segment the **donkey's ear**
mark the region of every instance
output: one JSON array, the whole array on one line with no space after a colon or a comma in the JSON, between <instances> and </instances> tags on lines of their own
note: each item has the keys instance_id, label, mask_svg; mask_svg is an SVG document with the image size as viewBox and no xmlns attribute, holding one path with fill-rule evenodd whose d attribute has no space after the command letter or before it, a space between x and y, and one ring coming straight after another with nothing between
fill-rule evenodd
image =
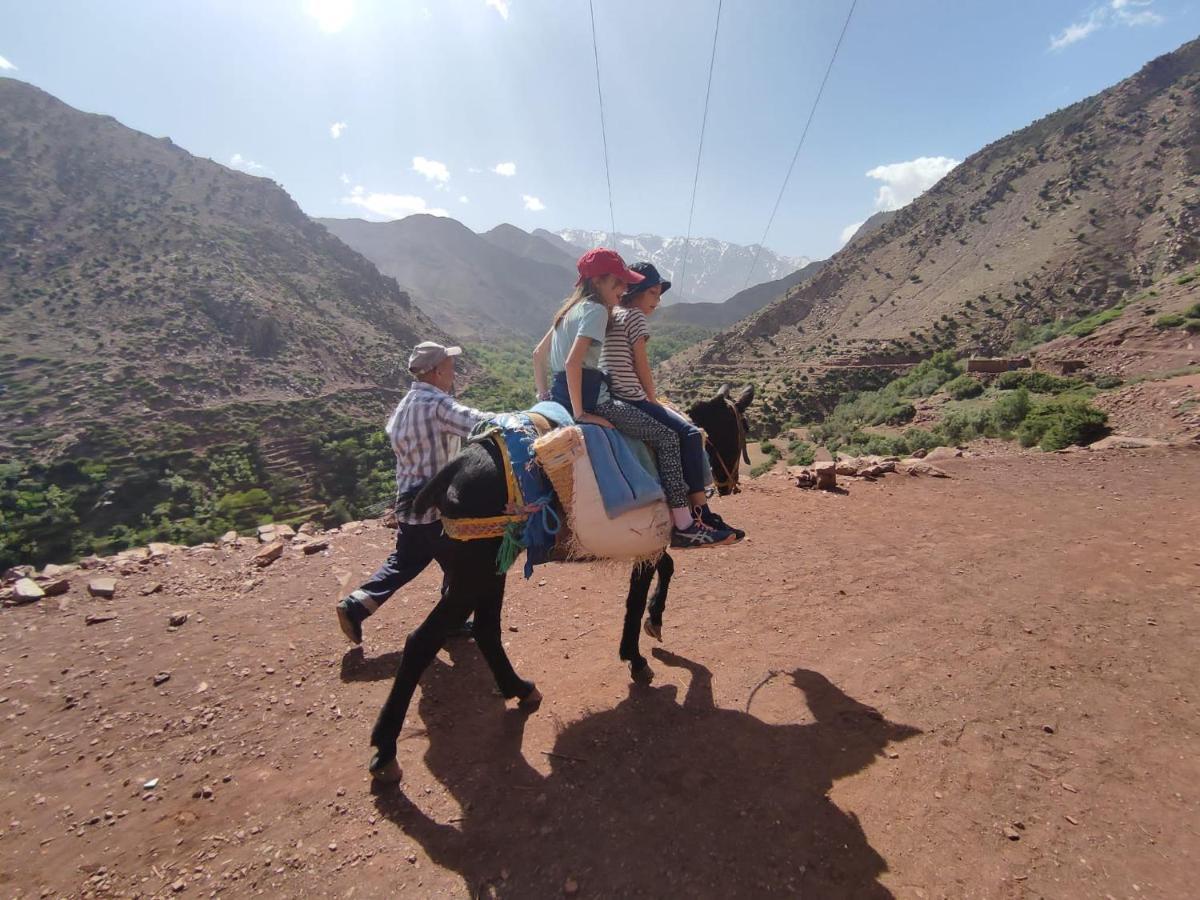
<instances>
[{"instance_id":1,"label":"donkey's ear","mask_svg":"<svg viewBox=\"0 0 1200 900\"><path fill-rule=\"evenodd\" d=\"M717 392L714 399L728 399L731 391L731 385L728 383L724 383Z\"/></svg>"},{"instance_id":2,"label":"donkey's ear","mask_svg":"<svg viewBox=\"0 0 1200 900\"><path fill-rule=\"evenodd\" d=\"M744 412L748 406L752 403L755 395L755 388L753 384L749 384L740 393L735 403L737 409Z\"/></svg>"}]
</instances>

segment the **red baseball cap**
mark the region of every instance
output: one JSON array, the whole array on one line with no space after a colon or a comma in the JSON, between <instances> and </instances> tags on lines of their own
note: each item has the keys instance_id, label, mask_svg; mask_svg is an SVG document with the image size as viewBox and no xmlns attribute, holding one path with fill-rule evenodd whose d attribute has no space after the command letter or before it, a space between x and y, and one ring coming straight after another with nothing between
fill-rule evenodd
<instances>
[{"instance_id":1,"label":"red baseball cap","mask_svg":"<svg viewBox=\"0 0 1200 900\"><path fill-rule=\"evenodd\" d=\"M603 248L596 248L585 253L578 259L577 268L580 276L577 285L585 279L607 274L615 275L628 285L639 284L645 277L629 269L620 255L614 250Z\"/></svg>"}]
</instances>

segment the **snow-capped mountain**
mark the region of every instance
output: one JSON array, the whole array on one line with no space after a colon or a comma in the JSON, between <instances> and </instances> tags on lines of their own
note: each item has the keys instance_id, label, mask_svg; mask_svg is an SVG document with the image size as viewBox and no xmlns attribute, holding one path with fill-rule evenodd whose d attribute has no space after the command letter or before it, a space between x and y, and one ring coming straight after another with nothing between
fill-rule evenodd
<instances>
[{"instance_id":1,"label":"snow-capped mountain","mask_svg":"<svg viewBox=\"0 0 1200 900\"><path fill-rule=\"evenodd\" d=\"M619 251L629 264L642 259L652 262L663 276L675 283L664 299L665 303L690 302L722 302L746 288L748 274L752 284L781 279L812 261L805 257L794 258L782 256L766 248L762 250L751 274L756 246L746 246L709 238L692 238L687 247L685 283L680 283L685 245L684 237L665 237L649 234L629 235L579 229L563 229L555 234L582 251L598 246L608 246Z\"/></svg>"}]
</instances>

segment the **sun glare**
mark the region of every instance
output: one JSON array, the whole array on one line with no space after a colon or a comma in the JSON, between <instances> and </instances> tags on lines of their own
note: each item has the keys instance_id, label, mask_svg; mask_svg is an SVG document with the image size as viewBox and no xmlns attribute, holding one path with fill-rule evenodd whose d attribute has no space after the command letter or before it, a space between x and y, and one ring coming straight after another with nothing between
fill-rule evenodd
<instances>
[{"instance_id":1,"label":"sun glare","mask_svg":"<svg viewBox=\"0 0 1200 900\"><path fill-rule=\"evenodd\" d=\"M324 31L330 33L340 32L348 23L353 15L354 9L353 0L305 0L304 8L306 13L315 19L319 27Z\"/></svg>"}]
</instances>

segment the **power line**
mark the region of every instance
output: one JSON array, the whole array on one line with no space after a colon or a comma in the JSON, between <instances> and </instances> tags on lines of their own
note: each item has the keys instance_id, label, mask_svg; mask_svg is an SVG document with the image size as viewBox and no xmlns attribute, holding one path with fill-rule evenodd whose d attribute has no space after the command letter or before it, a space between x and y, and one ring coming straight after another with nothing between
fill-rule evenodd
<instances>
[{"instance_id":1,"label":"power line","mask_svg":"<svg viewBox=\"0 0 1200 900\"><path fill-rule=\"evenodd\" d=\"M846 33L858 0L852 0L849 11L811 109L772 211L766 227L755 251L754 257L742 290L749 286L751 277L766 239L777 213L788 183L814 117L822 95Z\"/></svg>"},{"instance_id":2,"label":"power line","mask_svg":"<svg viewBox=\"0 0 1200 900\"><path fill-rule=\"evenodd\" d=\"M611 231L614 241L616 233L611 181L604 115L603 95L602 95L595 24L593 0L589 0L589 7L596 76L596 80L604 155L606 180L610 213L610 221Z\"/></svg>"},{"instance_id":3,"label":"power line","mask_svg":"<svg viewBox=\"0 0 1200 900\"><path fill-rule=\"evenodd\" d=\"M682 297L693 225L694 211L709 104L721 14L723 0L718 0L717 11L708 76L693 185L685 245L679 279L679 290Z\"/></svg>"}]
</instances>

